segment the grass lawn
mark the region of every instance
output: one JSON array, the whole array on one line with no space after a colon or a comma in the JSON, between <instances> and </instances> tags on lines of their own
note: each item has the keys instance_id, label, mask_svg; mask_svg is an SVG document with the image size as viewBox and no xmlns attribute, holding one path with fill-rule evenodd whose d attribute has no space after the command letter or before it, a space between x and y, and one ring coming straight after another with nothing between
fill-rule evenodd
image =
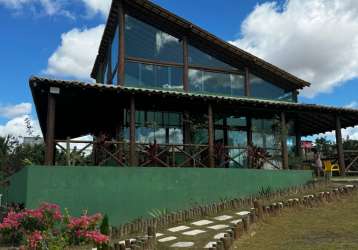
<instances>
[{"instance_id":1,"label":"grass lawn","mask_svg":"<svg viewBox=\"0 0 358 250\"><path fill-rule=\"evenodd\" d=\"M281 216L274 218L268 218L265 222L255 226L249 234L245 236L236 243L235 249L260 250L281 250L299 250L306 249L319 250L342 249L346 250L353 249L358 249L358 196L356 191L351 197L315 208L290 210L285 210Z\"/></svg>"}]
</instances>

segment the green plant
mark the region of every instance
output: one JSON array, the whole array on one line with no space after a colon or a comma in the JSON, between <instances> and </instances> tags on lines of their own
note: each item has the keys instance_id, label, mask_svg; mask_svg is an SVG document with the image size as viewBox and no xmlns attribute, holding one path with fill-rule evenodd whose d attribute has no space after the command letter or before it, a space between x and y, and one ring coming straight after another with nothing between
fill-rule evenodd
<instances>
[{"instance_id":1,"label":"green plant","mask_svg":"<svg viewBox=\"0 0 358 250\"><path fill-rule=\"evenodd\" d=\"M154 209L147 213L152 217L155 218L158 218L164 215L168 214L168 210L165 208L163 209Z\"/></svg>"},{"instance_id":2,"label":"green plant","mask_svg":"<svg viewBox=\"0 0 358 250\"><path fill-rule=\"evenodd\" d=\"M261 187L259 191L259 195L260 197L269 198L271 195L273 191L271 187L269 185L268 187L264 188L266 187Z\"/></svg>"},{"instance_id":3,"label":"green plant","mask_svg":"<svg viewBox=\"0 0 358 250\"><path fill-rule=\"evenodd\" d=\"M109 236L110 232L109 219L107 214L105 214L102 220L100 227L100 232L105 235Z\"/></svg>"}]
</instances>

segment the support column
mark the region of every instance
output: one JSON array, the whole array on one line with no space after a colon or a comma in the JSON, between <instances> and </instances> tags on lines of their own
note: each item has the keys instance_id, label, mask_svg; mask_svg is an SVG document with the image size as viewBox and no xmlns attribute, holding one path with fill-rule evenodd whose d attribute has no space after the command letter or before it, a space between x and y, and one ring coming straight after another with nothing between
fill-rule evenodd
<instances>
[{"instance_id":1,"label":"support column","mask_svg":"<svg viewBox=\"0 0 358 250\"><path fill-rule=\"evenodd\" d=\"M297 119L295 122L296 144L296 156L298 157L302 157L303 155L301 143L302 137L299 121Z\"/></svg>"},{"instance_id":2,"label":"support column","mask_svg":"<svg viewBox=\"0 0 358 250\"><path fill-rule=\"evenodd\" d=\"M288 169L288 155L287 138L287 129L286 120L286 116L284 112L281 112L281 135L282 153L282 165L283 169Z\"/></svg>"},{"instance_id":3,"label":"support column","mask_svg":"<svg viewBox=\"0 0 358 250\"><path fill-rule=\"evenodd\" d=\"M47 117L46 141L45 160L45 165L54 165L55 163L55 137L54 139L55 133L55 116L56 102L54 94L48 93Z\"/></svg>"},{"instance_id":4,"label":"support column","mask_svg":"<svg viewBox=\"0 0 358 250\"><path fill-rule=\"evenodd\" d=\"M187 38L185 35L183 38L183 66L184 64L183 71L183 84L184 92L189 92L189 67L188 50L188 43Z\"/></svg>"},{"instance_id":5,"label":"support column","mask_svg":"<svg viewBox=\"0 0 358 250\"><path fill-rule=\"evenodd\" d=\"M184 140L184 144L191 144L190 126L190 115L188 111L184 111L183 114L183 124Z\"/></svg>"},{"instance_id":6,"label":"support column","mask_svg":"<svg viewBox=\"0 0 358 250\"><path fill-rule=\"evenodd\" d=\"M248 68L246 66L245 68L245 96L249 96L251 95L250 86L250 73Z\"/></svg>"},{"instance_id":7,"label":"support column","mask_svg":"<svg viewBox=\"0 0 358 250\"><path fill-rule=\"evenodd\" d=\"M247 163L247 167L250 168L252 167L252 161L251 152L253 144L253 140L252 123L252 117L250 116L248 116L246 117L247 121L247 155L247 159L248 159Z\"/></svg>"},{"instance_id":8,"label":"support column","mask_svg":"<svg viewBox=\"0 0 358 250\"><path fill-rule=\"evenodd\" d=\"M122 1L119 1L119 41L118 60L118 79L117 84L123 86L124 86L125 80L125 14Z\"/></svg>"},{"instance_id":9,"label":"support column","mask_svg":"<svg viewBox=\"0 0 358 250\"><path fill-rule=\"evenodd\" d=\"M134 96L131 96L130 103L130 158L129 160L130 166L135 166L137 165L136 148L136 129L135 125L136 119L135 100Z\"/></svg>"},{"instance_id":10,"label":"support column","mask_svg":"<svg viewBox=\"0 0 358 250\"><path fill-rule=\"evenodd\" d=\"M344 152L342 135L341 126L341 121L339 116L336 116L336 143L337 147L338 161L340 169L341 175L345 176L345 163Z\"/></svg>"},{"instance_id":11,"label":"support column","mask_svg":"<svg viewBox=\"0 0 358 250\"><path fill-rule=\"evenodd\" d=\"M209 162L209 166L210 168L214 168L215 167L214 150L214 129L213 118L213 114L212 105L210 104L208 104L208 144L209 150L208 148Z\"/></svg>"}]
</instances>

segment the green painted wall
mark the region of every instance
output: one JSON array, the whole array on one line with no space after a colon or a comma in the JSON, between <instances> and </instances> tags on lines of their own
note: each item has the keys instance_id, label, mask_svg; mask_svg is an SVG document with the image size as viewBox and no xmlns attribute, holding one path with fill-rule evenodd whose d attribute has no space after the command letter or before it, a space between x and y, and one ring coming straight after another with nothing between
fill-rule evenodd
<instances>
[{"instance_id":1,"label":"green painted wall","mask_svg":"<svg viewBox=\"0 0 358 250\"><path fill-rule=\"evenodd\" d=\"M161 209L166 208L172 210L191 207L198 203L209 203L217 201L223 198L231 198L244 197L258 192L261 187L282 188L297 185L304 184L312 179L312 173L308 171L273 171L238 169L207 169L185 168L120 168L106 167L102 168L96 167L41 167L32 166L27 168L14 177L14 181L10 187L9 193L16 194L16 189L23 186L23 178L27 175L27 182L26 203L27 207L34 208L44 201L56 203L71 210L71 213L78 215L83 209L88 208L90 213L100 212L108 214L113 225L129 221L144 216L148 216L148 212L154 209ZM16 200L22 199L23 195L21 190L18 197L10 196Z\"/></svg>"}]
</instances>

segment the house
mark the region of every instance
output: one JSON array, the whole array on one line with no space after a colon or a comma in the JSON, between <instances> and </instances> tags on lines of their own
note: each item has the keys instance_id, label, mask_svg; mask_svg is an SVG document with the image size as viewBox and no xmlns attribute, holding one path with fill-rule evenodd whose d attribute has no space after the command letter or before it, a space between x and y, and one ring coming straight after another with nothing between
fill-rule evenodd
<instances>
[{"instance_id":1,"label":"house","mask_svg":"<svg viewBox=\"0 0 358 250\"><path fill-rule=\"evenodd\" d=\"M147 0L114 0L112 5L91 76L97 83L87 83L34 77L29 80L40 123L46 142L46 165L53 165L56 145L65 150L61 143L74 143L73 138L93 134L93 141L82 142L93 148L93 165L113 164L121 166L202 167L234 167L279 168L288 169L290 165L289 158L300 155L301 137L336 130L337 143L340 167L344 170L345 165L342 141L341 129L358 124L358 110L297 103L300 90L310 87L309 83L261 59L226 42L195 25Z\"/></svg>"}]
</instances>

